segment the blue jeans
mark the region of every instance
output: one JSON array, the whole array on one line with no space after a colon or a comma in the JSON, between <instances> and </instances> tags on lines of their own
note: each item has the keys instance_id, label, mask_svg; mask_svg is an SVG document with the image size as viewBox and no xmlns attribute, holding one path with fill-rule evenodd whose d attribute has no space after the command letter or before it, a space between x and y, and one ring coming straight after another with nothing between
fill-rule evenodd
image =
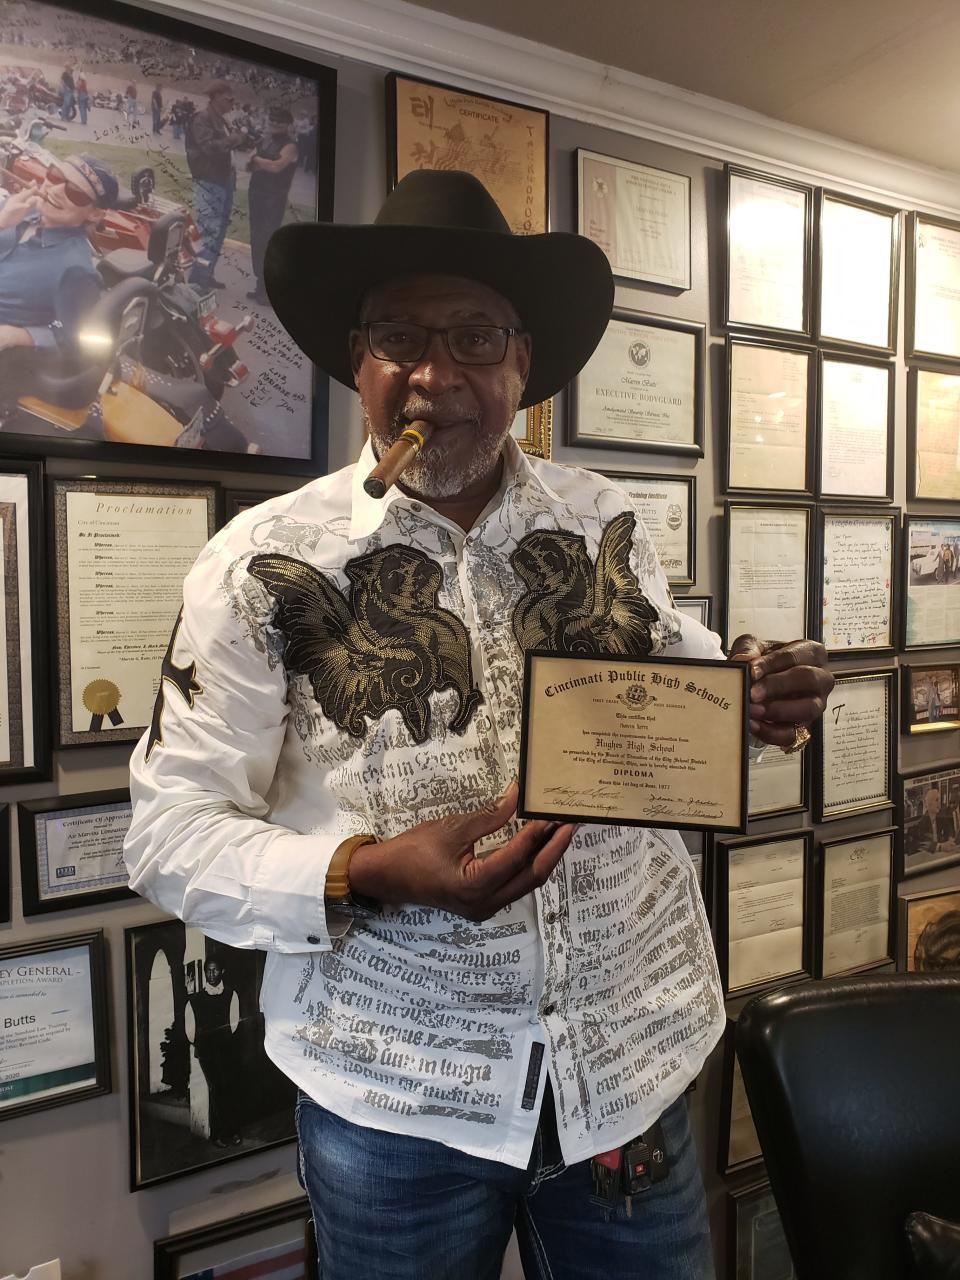
<instances>
[{"instance_id":1,"label":"blue jeans","mask_svg":"<svg viewBox=\"0 0 960 1280\"><path fill-rule=\"evenodd\" d=\"M547 1093L530 1162L525 1170L468 1155L433 1141L357 1126L338 1117L301 1094L296 1107L301 1179L310 1197L318 1243L321 1280L354 1280L360 1275L383 1280L498 1280L510 1232L515 1225L526 1278L533 1280L715 1280L703 1183L688 1122L686 1099L682 1097L661 1116L670 1167L668 1177L634 1199L630 1218L622 1205L612 1210L595 1199L589 1160L565 1168L561 1161L551 1094Z\"/></svg>"},{"instance_id":2,"label":"blue jeans","mask_svg":"<svg viewBox=\"0 0 960 1280\"><path fill-rule=\"evenodd\" d=\"M227 185L205 181L194 180L194 196L201 246L190 275L190 283L205 285L212 281L231 217L236 178L232 177Z\"/></svg>"}]
</instances>

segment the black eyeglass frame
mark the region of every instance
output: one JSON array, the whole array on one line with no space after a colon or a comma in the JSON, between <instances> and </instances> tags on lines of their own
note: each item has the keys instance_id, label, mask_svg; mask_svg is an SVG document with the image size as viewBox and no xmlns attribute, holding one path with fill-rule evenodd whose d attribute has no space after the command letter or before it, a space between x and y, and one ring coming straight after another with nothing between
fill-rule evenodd
<instances>
[{"instance_id":1,"label":"black eyeglass frame","mask_svg":"<svg viewBox=\"0 0 960 1280\"><path fill-rule=\"evenodd\" d=\"M467 367L493 367L503 362L506 356L508 341L512 337L521 335L527 331L521 328L494 325L476 324L455 325L444 328L434 328L404 321L408 328L422 331L425 336L422 348L417 355L403 360L388 356L378 355L373 347L370 330L375 325L396 323L389 321L362 322L360 327L365 331L368 349L373 357L383 362L405 365L414 364L422 360L428 348L431 337L435 334L442 335L445 347L452 360L459 365ZM450 346L449 333L460 329L493 331L503 334L506 338L502 354L497 360L483 361L466 361L459 359Z\"/></svg>"}]
</instances>

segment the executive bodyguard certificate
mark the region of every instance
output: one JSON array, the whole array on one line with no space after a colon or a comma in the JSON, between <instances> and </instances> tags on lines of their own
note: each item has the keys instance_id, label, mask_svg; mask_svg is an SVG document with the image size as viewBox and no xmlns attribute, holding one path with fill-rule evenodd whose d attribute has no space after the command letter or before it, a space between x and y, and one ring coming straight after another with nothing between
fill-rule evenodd
<instances>
[{"instance_id":1,"label":"executive bodyguard certificate","mask_svg":"<svg viewBox=\"0 0 960 1280\"><path fill-rule=\"evenodd\" d=\"M747 815L747 670L744 664L672 658L640 659L612 656L579 656L531 651L526 655L518 812L521 816L657 827L745 832Z\"/></svg>"}]
</instances>

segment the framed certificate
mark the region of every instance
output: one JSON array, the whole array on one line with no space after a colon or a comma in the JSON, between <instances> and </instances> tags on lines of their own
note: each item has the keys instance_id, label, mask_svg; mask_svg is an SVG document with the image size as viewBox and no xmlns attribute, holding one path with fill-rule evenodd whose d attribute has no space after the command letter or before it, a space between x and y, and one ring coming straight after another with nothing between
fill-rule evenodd
<instances>
[{"instance_id":1,"label":"framed certificate","mask_svg":"<svg viewBox=\"0 0 960 1280\"><path fill-rule=\"evenodd\" d=\"M928 214L914 212L909 215L907 292L906 297L907 357L930 357L947 360L960 360L960 223Z\"/></svg>"},{"instance_id":2,"label":"framed certificate","mask_svg":"<svg viewBox=\"0 0 960 1280\"><path fill-rule=\"evenodd\" d=\"M816 332L818 340L825 345L862 348L894 356L897 345L898 294L901 210L821 189L818 193L818 299Z\"/></svg>"},{"instance_id":3,"label":"framed certificate","mask_svg":"<svg viewBox=\"0 0 960 1280\"><path fill-rule=\"evenodd\" d=\"M818 636L831 656L858 656L893 652L896 646L896 560L900 518L899 509L819 509L819 573L820 603Z\"/></svg>"},{"instance_id":4,"label":"framed certificate","mask_svg":"<svg viewBox=\"0 0 960 1280\"><path fill-rule=\"evenodd\" d=\"M727 185L727 259L726 263L724 324L730 330L747 330L772 336L795 335L805 337L811 336L812 188L803 184L730 165L726 167Z\"/></svg>"},{"instance_id":5,"label":"framed certificate","mask_svg":"<svg viewBox=\"0 0 960 1280\"><path fill-rule=\"evenodd\" d=\"M910 735L949 731L960 729L960 663L940 663L923 665L900 665L901 693L901 732Z\"/></svg>"},{"instance_id":6,"label":"framed certificate","mask_svg":"<svg viewBox=\"0 0 960 1280\"><path fill-rule=\"evenodd\" d=\"M805 812L808 804L809 786L809 771L806 751L786 753L779 747L767 745L760 758L751 761L748 770L748 815L751 820L786 814Z\"/></svg>"},{"instance_id":7,"label":"framed certificate","mask_svg":"<svg viewBox=\"0 0 960 1280\"><path fill-rule=\"evenodd\" d=\"M616 307L601 341L572 386L567 442L571 446L623 449L703 456L703 404L705 328L704 324L647 315Z\"/></svg>"},{"instance_id":8,"label":"framed certificate","mask_svg":"<svg viewBox=\"0 0 960 1280\"><path fill-rule=\"evenodd\" d=\"M576 150L578 207L578 232L592 240L608 255L614 276L685 290L691 287L690 177L583 150Z\"/></svg>"},{"instance_id":9,"label":"framed certificate","mask_svg":"<svg viewBox=\"0 0 960 1280\"><path fill-rule=\"evenodd\" d=\"M960 499L960 374L921 368L909 368L908 372L907 425L908 495L912 499L958 503Z\"/></svg>"},{"instance_id":10,"label":"framed certificate","mask_svg":"<svg viewBox=\"0 0 960 1280\"><path fill-rule=\"evenodd\" d=\"M912 772L901 777L898 816L900 835L897 852L897 867L898 879L960 862L960 761L935 768Z\"/></svg>"},{"instance_id":11,"label":"framed certificate","mask_svg":"<svg viewBox=\"0 0 960 1280\"><path fill-rule=\"evenodd\" d=\"M727 1194L727 1280L796 1280L796 1274L774 1196L768 1181L734 1188Z\"/></svg>"},{"instance_id":12,"label":"framed certificate","mask_svg":"<svg viewBox=\"0 0 960 1280\"><path fill-rule=\"evenodd\" d=\"M921 891L901 896L898 902L898 968L903 972L960 971L960 887Z\"/></svg>"},{"instance_id":13,"label":"framed certificate","mask_svg":"<svg viewBox=\"0 0 960 1280\"><path fill-rule=\"evenodd\" d=\"M131 803L128 789L18 802L18 824L24 915L88 906L133 896L128 887L128 876L123 857L123 841L131 819Z\"/></svg>"},{"instance_id":14,"label":"framed certificate","mask_svg":"<svg viewBox=\"0 0 960 1280\"><path fill-rule=\"evenodd\" d=\"M727 500L726 507L725 578L726 586L725 633L727 648L739 634L749 633L763 640L788 641L806 635L810 613L808 588L812 538L812 507L801 504L762 504Z\"/></svg>"},{"instance_id":15,"label":"framed certificate","mask_svg":"<svg viewBox=\"0 0 960 1280\"><path fill-rule=\"evenodd\" d=\"M734 841L717 839L714 844L717 881L717 955L724 993L729 997L745 995L810 976L811 966L808 915L812 834L808 831L798 831Z\"/></svg>"},{"instance_id":16,"label":"framed certificate","mask_svg":"<svg viewBox=\"0 0 960 1280\"><path fill-rule=\"evenodd\" d=\"M838 675L823 715L813 728L819 761L815 799L815 821L824 822L859 814L891 808L894 804L894 779L896 775L896 724L895 669L886 669L861 673Z\"/></svg>"},{"instance_id":17,"label":"framed certificate","mask_svg":"<svg viewBox=\"0 0 960 1280\"><path fill-rule=\"evenodd\" d=\"M816 864L814 973L818 979L865 971L894 961L894 894L893 861L895 828L820 843Z\"/></svg>"},{"instance_id":18,"label":"framed certificate","mask_svg":"<svg viewBox=\"0 0 960 1280\"><path fill-rule=\"evenodd\" d=\"M89 479L51 481L59 686L57 746L64 747L137 740L151 720L161 663L182 603L182 582L198 554L217 527L218 486L214 484L181 484Z\"/></svg>"},{"instance_id":19,"label":"framed certificate","mask_svg":"<svg viewBox=\"0 0 960 1280\"><path fill-rule=\"evenodd\" d=\"M696 576L695 552L696 548L696 481L694 476L678 476L616 472L602 472L625 490L640 512L644 524L654 544L662 567L671 586L692 586Z\"/></svg>"},{"instance_id":20,"label":"framed certificate","mask_svg":"<svg viewBox=\"0 0 960 1280\"><path fill-rule=\"evenodd\" d=\"M708 629L712 629L713 605L713 595L686 595L674 597L674 608L680 613L695 619Z\"/></svg>"},{"instance_id":21,"label":"framed certificate","mask_svg":"<svg viewBox=\"0 0 960 1280\"><path fill-rule=\"evenodd\" d=\"M723 1041L723 1059L719 1140L718 1147L718 1173L724 1177L763 1165L763 1155L751 1112L735 1047L735 1022L728 1019Z\"/></svg>"},{"instance_id":22,"label":"framed certificate","mask_svg":"<svg viewBox=\"0 0 960 1280\"><path fill-rule=\"evenodd\" d=\"M310 1206L305 1196L293 1200L248 1212L154 1242L154 1280L201 1280L218 1276L227 1280L317 1280Z\"/></svg>"},{"instance_id":23,"label":"framed certificate","mask_svg":"<svg viewBox=\"0 0 960 1280\"><path fill-rule=\"evenodd\" d=\"M539 403L517 413L511 431L522 451L530 455L546 459L550 459L552 446L553 400L551 399Z\"/></svg>"},{"instance_id":24,"label":"framed certificate","mask_svg":"<svg viewBox=\"0 0 960 1280\"><path fill-rule=\"evenodd\" d=\"M893 363L872 358L820 352L818 491L820 498L892 501L894 465L894 409L895 369Z\"/></svg>"},{"instance_id":25,"label":"framed certificate","mask_svg":"<svg viewBox=\"0 0 960 1280\"><path fill-rule=\"evenodd\" d=\"M730 337L727 343L727 388L725 456L726 489L731 492L779 492L811 495L813 491L813 426L816 397L817 366L812 349Z\"/></svg>"},{"instance_id":26,"label":"framed certificate","mask_svg":"<svg viewBox=\"0 0 960 1280\"><path fill-rule=\"evenodd\" d=\"M906 579L903 647L909 649L932 647L952 647L960 645L960 519L908 515L904 516L904 574Z\"/></svg>"},{"instance_id":27,"label":"framed certificate","mask_svg":"<svg viewBox=\"0 0 960 1280\"><path fill-rule=\"evenodd\" d=\"M0 1079L0 1120L69 1103L111 1092L111 1084L104 934L98 930L59 937L34 939L0 947Z\"/></svg>"}]
</instances>

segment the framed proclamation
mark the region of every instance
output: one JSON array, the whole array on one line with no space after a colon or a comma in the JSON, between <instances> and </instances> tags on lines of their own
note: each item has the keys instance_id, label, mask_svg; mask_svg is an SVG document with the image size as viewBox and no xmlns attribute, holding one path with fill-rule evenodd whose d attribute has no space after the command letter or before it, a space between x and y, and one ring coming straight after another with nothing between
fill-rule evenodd
<instances>
[{"instance_id":1,"label":"framed proclamation","mask_svg":"<svg viewBox=\"0 0 960 1280\"><path fill-rule=\"evenodd\" d=\"M722 1075L720 1125L718 1149L718 1173L724 1177L762 1165L763 1156L746 1093L735 1045L735 1022L728 1019L723 1041L723 1070Z\"/></svg>"},{"instance_id":2,"label":"framed proclamation","mask_svg":"<svg viewBox=\"0 0 960 1280\"><path fill-rule=\"evenodd\" d=\"M774 1196L769 1183L765 1182L735 1188L727 1194L727 1280L796 1280L796 1273Z\"/></svg>"},{"instance_id":3,"label":"framed proclamation","mask_svg":"<svg viewBox=\"0 0 960 1280\"><path fill-rule=\"evenodd\" d=\"M914 212L909 215L907 291L906 295L907 357L931 358L960 361L960 223L930 215Z\"/></svg>"},{"instance_id":4,"label":"framed proclamation","mask_svg":"<svg viewBox=\"0 0 960 1280\"><path fill-rule=\"evenodd\" d=\"M410 172L419 169L455 169L472 173L489 190L514 233L529 234L548 231L548 113L542 110L391 72L386 78L387 158L387 190Z\"/></svg>"},{"instance_id":5,"label":"framed proclamation","mask_svg":"<svg viewBox=\"0 0 960 1280\"><path fill-rule=\"evenodd\" d=\"M820 390L818 412L818 493L821 498L892 501L894 472L894 409L895 369L892 362L871 358L820 352Z\"/></svg>"},{"instance_id":6,"label":"framed proclamation","mask_svg":"<svg viewBox=\"0 0 960 1280\"><path fill-rule=\"evenodd\" d=\"M692 586L696 577L695 553L696 547L696 482L694 476L661 475L617 472L602 472L624 489L638 509L657 551L658 557L671 586Z\"/></svg>"},{"instance_id":7,"label":"framed proclamation","mask_svg":"<svg viewBox=\"0 0 960 1280\"><path fill-rule=\"evenodd\" d=\"M960 761L912 772L901 777L898 813L900 837L897 853L897 879L960 862Z\"/></svg>"},{"instance_id":8,"label":"framed proclamation","mask_svg":"<svg viewBox=\"0 0 960 1280\"><path fill-rule=\"evenodd\" d=\"M895 828L820 843L816 862L814 976L821 978L865 971L895 961L894 932L895 927L893 861Z\"/></svg>"},{"instance_id":9,"label":"framed proclamation","mask_svg":"<svg viewBox=\"0 0 960 1280\"><path fill-rule=\"evenodd\" d=\"M818 300L816 333L820 344L859 348L893 356L896 352L901 213L898 209L821 189L818 194Z\"/></svg>"},{"instance_id":10,"label":"framed proclamation","mask_svg":"<svg viewBox=\"0 0 960 1280\"><path fill-rule=\"evenodd\" d=\"M731 331L749 331L776 337L790 334L810 338L811 332L812 220L812 187L728 164L727 169L727 249L724 324Z\"/></svg>"},{"instance_id":11,"label":"framed proclamation","mask_svg":"<svg viewBox=\"0 0 960 1280\"><path fill-rule=\"evenodd\" d=\"M819 570L820 604L818 637L832 657L892 653L896 646L896 559L900 520L899 509L819 509Z\"/></svg>"},{"instance_id":12,"label":"framed proclamation","mask_svg":"<svg viewBox=\"0 0 960 1280\"><path fill-rule=\"evenodd\" d=\"M898 927L898 968L903 972L960 971L960 888L941 889L920 891L900 897L898 903L899 922Z\"/></svg>"},{"instance_id":13,"label":"framed proclamation","mask_svg":"<svg viewBox=\"0 0 960 1280\"><path fill-rule=\"evenodd\" d=\"M725 637L727 648L739 634L750 633L767 640L787 641L807 634L810 609L808 589L812 541L812 507L800 504L763 504L728 500L726 504L725 577Z\"/></svg>"},{"instance_id":14,"label":"framed proclamation","mask_svg":"<svg viewBox=\"0 0 960 1280\"><path fill-rule=\"evenodd\" d=\"M24 915L89 906L132 896L121 847L132 816L129 790L118 790L18 802L18 826Z\"/></svg>"},{"instance_id":15,"label":"framed proclamation","mask_svg":"<svg viewBox=\"0 0 960 1280\"><path fill-rule=\"evenodd\" d=\"M813 428L816 399L817 366L812 349L728 337L727 346L727 382L725 460L726 489L730 492L780 492L809 496L813 494Z\"/></svg>"},{"instance_id":16,"label":"framed proclamation","mask_svg":"<svg viewBox=\"0 0 960 1280\"><path fill-rule=\"evenodd\" d=\"M895 802L894 781L896 774L896 721L897 703L894 685L896 670L887 669L860 673L838 674L823 715L814 728L814 736L818 749L819 767L816 773L814 820L824 822L867 812L892 808Z\"/></svg>"},{"instance_id":17,"label":"framed proclamation","mask_svg":"<svg viewBox=\"0 0 960 1280\"><path fill-rule=\"evenodd\" d=\"M592 240L608 255L613 275L683 290L691 288L691 250L690 205L691 178L686 176L580 149L577 153L578 232Z\"/></svg>"},{"instance_id":18,"label":"framed proclamation","mask_svg":"<svg viewBox=\"0 0 960 1280\"><path fill-rule=\"evenodd\" d=\"M717 891L716 924L718 961L724 992L729 997L746 995L811 975L809 935L808 931L812 834L807 830L733 841L717 839L714 844Z\"/></svg>"},{"instance_id":19,"label":"framed proclamation","mask_svg":"<svg viewBox=\"0 0 960 1280\"><path fill-rule=\"evenodd\" d=\"M217 528L218 486L210 484L183 485L88 478L51 481L58 674L57 746L62 747L137 740L150 723L164 655L182 603L182 582L202 547Z\"/></svg>"},{"instance_id":20,"label":"framed proclamation","mask_svg":"<svg viewBox=\"0 0 960 1280\"><path fill-rule=\"evenodd\" d=\"M624 449L703 456L704 324L646 315L616 307L601 341L572 385L567 443L573 446Z\"/></svg>"},{"instance_id":21,"label":"framed proclamation","mask_svg":"<svg viewBox=\"0 0 960 1280\"><path fill-rule=\"evenodd\" d=\"M960 374L915 367L908 369L907 418L908 495L911 499L960 503Z\"/></svg>"},{"instance_id":22,"label":"framed proclamation","mask_svg":"<svg viewBox=\"0 0 960 1280\"><path fill-rule=\"evenodd\" d=\"M954 647L960 644L960 519L908 515L904 516L904 573L906 578L903 647L909 649L929 647Z\"/></svg>"},{"instance_id":23,"label":"framed proclamation","mask_svg":"<svg viewBox=\"0 0 960 1280\"><path fill-rule=\"evenodd\" d=\"M900 664L901 692L901 732L908 735L960 730L960 662L917 665Z\"/></svg>"}]
</instances>

